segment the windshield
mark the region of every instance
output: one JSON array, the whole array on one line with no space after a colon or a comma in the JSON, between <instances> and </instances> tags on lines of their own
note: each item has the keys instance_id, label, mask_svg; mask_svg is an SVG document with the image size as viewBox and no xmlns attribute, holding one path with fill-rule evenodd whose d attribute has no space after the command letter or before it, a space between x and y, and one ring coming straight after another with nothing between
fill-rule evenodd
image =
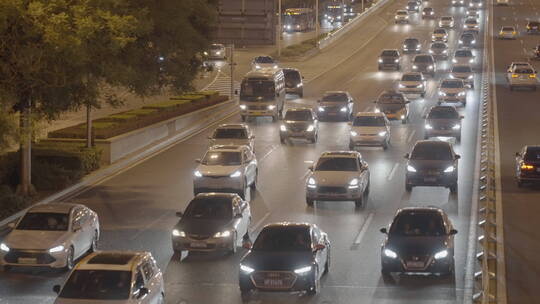
<instances>
[{"instance_id":1,"label":"windshield","mask_svg":"<svg viewBox=\"0 0 540 304\"><path fill-rule=\"evenodd\" d=\"M390 235L405 236L440 236L445 235L445 228L441 217L437 214L425 212L406 212L398 215L393 222L389 233Z\"/></svg>"},{"instance_id":2,"label":"windshield","mask_svg":"<svg viewBox=\"0 0 540 304\"><path fill-rule=\"evenodd\" d=\"M224 47L221 45L220 45L214 44L216 45L211 45L210 48L212 50L220 50Z\"/></svg>"},{"instance_id":3,"label":"windshield","mask_svg":"<svg viewBox=\"0 0 540 304\"><path fill-rule=\"evenodd\" d=\"M455 119L459 118L459 114L458 113L454 108L448 107L436 107L438 108L433 108L429 113L427 118L430 119Z\"/></svg>"},{"instance_id":4,"label":"windshield","mask_svg":"<svg viewBox=\"0 0 540 304\"><path fill-rule=\"evenodd\" d=\"M422 78L421 74L404 74L401 80L404 81L421 81L422 79Z\"/></svg>"},{"instance_id":5,"label":"windshield","mask_svg":"<svg viewBox=\"0 0 540 304\"><path fill-rule=\"evenodd\" d=\"M395 50L384 50L383 52L382 50L381 56L393 57L397 57L398 56L398 52Z\"/></svg>"},{"instance_id":6,"label":"windshield","mask_svg":"<svg viewBox=\"0 0 540 304\"><path fill-rule=\"evenodd\" d=\"M417 56L414 58L414 62L417 63L429 63L433 62L432 58L429 56Z\"/></svg>"},{"instance_id":7,"label":"windshield","mask_svg":"<svg viewBox=\"0 0 540 304\"><path fill-rule=\"evenodd\" d=\"M323 96L322 101L325 102L346 102L347 100L347 95L343 93L330 93L332 94L327 94Z\"/></svg>"},{"instance_id":8,"label":"windshield","mask_svg":"<svg viewBox=\"0 0 540 304\"><path fill-rule=\"evenodd\" d=\"M405 100L401 94L383 94L381 95L380 95L377 101L377 103L382 104L404 104L405 102Z\"/></svg>"},{"instance_id":9,"label":"windshield","mask_svg":"<svg viewBox=\"0 0 540 304\"><path fill-rule=\"evenodd\" d=\"M290 111L290 110L286 112L286 114L284 120L297 121L311 121L313 120L312 115L310 111Z\"/></svg>"},{"instance_id":10,"label":"windshield","mask_svg":"<svg viewBox=\"0 0 540 304\"><path fill-rule=\"evenodd\" d=\"M458 57L472 57L472 52L467 50L459 50L455 52L455 56Z\"/></svg>"},{"instance_id":11,"label":"windshield","mask_svg":"<svg viewBox=\"0 0 540 304\"><path fill-rule=\"evenodd\" d=\"M524 156L524 160L527 161L540 161L540 147L528 147L526 152Z\"/></svg>"},{"instance_id":12,"label":"windshield","mask_svg":"<svg viewBox=\"0 0 540 304\"><path fill-rule=\"evenodd\" d=\"M318 171L358 171L358 168L356 159L351 157L324 157L319 159L315 170Z\"/></svg>"},{"instance_id":13,"label":"windshield","mask_svg":"<svg viewBox=\"0 0 540 304\"><path fill-rule=\"evenodd\" d=\"M535 72L532 69L528 68L519 68L519 67L514 70L514 73L518 73L531 74Z\"/></svg>"},{"instance_id":14,"label":"windshield","mask_svg":"<svg viewBox=\"0 0 540 304\"><path fill-rule=\"evenodd\" d=\"M443 49L447 48L446 44L442 43L433 43L431 46L431 48L436 49L438 48Z\"/></svg>"},{"instance_id":15,"label":"windshield","mask_svg":"<svg viewBox=\"0 0 540 304\"><path fill-rule=\"evenodd\" d=\"M269 64L274 63L274 61L271 57L265 56L261 56L259 57L255 57L254 61L258 63Z\"/></svg>"},{"instance_id":16,"label":"windshield","mask_svg":"<svg viewBox=\"0 0 540 304\"><path fill-rule=\"evenodd\" d=\"M223 166L227 166L240 165L241 161L241 152L228 152L214 151L210 151L206 153L206 154L203 160L202 159L202 164L212 166L219 165Z\"/></svg>"},{"instance_id":17,"label":"windshield","mask_svg":"<svg viewBox=\"0 0 540 304\"><path fill-rule=\"evenodd\" d=\"M428 142L426 143L418 144L414 147L412 152L410 158L416 160L452 160L452 154L450 149L447 145L437 144L433 144Z\"/></svg>"},{"instance_id":18,"label":"windshield","mask_svg":"<svg viewBox=\"0 0 540 304\"><path fill-rule=\"evenodd\" d=\"M470 66L455 66L452 68L452 72L457 73L472 73L472 70Z\"/></svg>"},{"instance_id":19,"label":"windshield","mask_svg":"<svg viewBox=\"0 0 540 304\"><path fill-rule=\"evenodd\" d=\"M463 88L464 86L463 81L443 81L441 84L441 88Z\"/></svg>"},{"instance_id":20,"label":"windshield","mask_svg":"<svg viewBox=\"0 0 540 304\"><path fill-rule=\"evenodd\" d=\"M446 34L446 30L442 29L437 29L433 31L435 32L433 33L438 34Z\"/></svg>"},{"instance_id":21,"label":"windshield","mask_svg":"<svg viewBox=\"0 0 540 304\"><path fill-rule=\"evenodd\" d=\"M311 251L311 242L309 228L305 227L281 227L267 227L263 229L256 239L252 249L256 251L258 250L265 251Z\"/></svg>"},{"instance_id":22,"label":"windshield","mask_svg":"<svg viewBox=\"0 0 540 304\"><path fill-rule=\"evenodd\" d=\"M399 11L398 10L397 15L407 15L409 14L405 11Z\"/></svg>"},{"instance_id":23,"label":"windshield","mask_svg":"<svg viewBox=\"0 0 540 304\"><path fill-rule=\"evenodd\" d=\"M97 300L121 300L128 299L129 297L131 286L131 271L101 270L75 270L70 276L63 288L59 296L63 298Z\"/></svg>"},{"instance_id":24,"label":"windshield","mask_svg":"<svg viewBox=\"0 0 540 304\"><path fill-rule=\"evenodd\" d=\"M467 19L465 22L465 23L470 24L477 24L477 23L476 19Z\"/></svg>"},{"instance_id":25,"label":"windshield","mask_svg":"<svg viewBox=\"0 0 540 304\"><path fill-rule=\"evenodd\" d=\"M441 20L444 21L452 21L453 19L454 18L450 17L444 16L446 17L442 17Z\"/></svg>"},{"instance_id":26,"label":"windshield","mask_svg":"<svg viewBox=\"0 0 540 304\"><path fill-rule=\"evenodd\" d=\"M299 83L301 79L300 73L298 71L294 70L284 70L285 81L289 82L290 81L297 83Z\"/></svg>"},{"instance_id":27,"label":"windshield","mask_svg":"<svg viewBox=\"0 0 540 304\"><path fill-rule=\"evenodd\" d=\"M184 217L190 219L213 220L228 220L232 218L232 208L231 199L227 198L194 198L189 204L185 211Z\"/></svg>"},{"instance_id":28,"label":"windshield","mask_svg":"<svg viewBox=\"0 0 540 304\"><path fill-rule=\"evenodd\" d=\"M218 128L220 129L216 129L213 137L216 139L246 139L247 137L247 133L245 129L233 128Z\"/></svg>"},{"instance_id":29,"label":"windshield","mask_svg":"<svg viewBox=\"0 0 540 304\"><path fill-rule=\"evenodd\" d=\"M502 31L513 31L516 30L512 27L504 27L503 26Z\"/></svg>"},{"instance_id":30,"label":"windshield","mask_svg":"<svg viewBox=\"0 0 540 304\"><path fill-rule=\"evenodd\" d=\"M357 116L353 122L353 126L361 126L372 127L385 126L386 124L385 119L381 116Z\"/></svg>"},{"instance_id":31,"label":"windshield","mask_svg":"<svg viewBox=\"0 0 540 304\"><path fill-rule=\"evenodd\" d=\"M246 97L275 97L275 87L274 82L271 81L253 80L242 81L241 90L241 98Z\"/></svg>"},{"instance_id":32,"label":"windshield","mask_svg":"<svg viewBox=\"0 0 540 304\"><path fill-rule=\"evenodd\" d=\"M474 39L474 36L471 34L463 34L461 37L461 39L465 40L469 39L467 40L470 40Z\"/></svg>"},{"instance_id":33,"label":"windshield","mask_svg":"<svg viewBox=\"0 0 540 304\"><path fill-rule=\"evenodd\" d=\"M69 214L61 213L33 213L31 212L24 215L24 216L19 223L16 228L18 230L31 230L54 231L67 231L69 224Z\"/></svg>"}]
</instances>

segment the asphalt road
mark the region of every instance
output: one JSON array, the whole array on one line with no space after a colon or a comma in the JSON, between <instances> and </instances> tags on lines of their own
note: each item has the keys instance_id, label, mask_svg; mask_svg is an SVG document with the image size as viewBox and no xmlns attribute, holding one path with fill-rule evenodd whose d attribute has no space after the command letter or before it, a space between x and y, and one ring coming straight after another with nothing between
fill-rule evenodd
<instances>
[{"instance_id":1,"label":"asphalt road","mask_svg":"<svg viewBox=\"0 0 540 304\"><path fill-rule=\"evenodd\" d=\"M437 65L442 70L434 79L430 79L426 99L414 99L411 105L411 122L407 124L396 123L392 125L391 145L387 151L377 148L360 148L371 169L371 191L366 206L357 210L352 202L322 202L309 209L305 203L305 179L309 161L316 160L323 151L348 149L348 125L343 122L322 122L317 145L298 143L292 145L280 145L277 125L264 118L250 123L256 135L256 152L259 163L259 188L252 195L253 239L264 224L279 221L306 221L315 223L328 233L332 244L332 268L322 282L322 291L314 297L297 294L257 293L249 303L462 303L472 291L466 289L467 260L472 189L475 160L479 90L469 91L467 107L458 109L464 116L461 143L455 143L455 150L462 155L459 166L459 194L451 195L447 189L435 187L418 187L408 194L404 187L405 161L403 157L417 140L423 139L424 120L422 116L436 101L438 80L447 75L448 63L442 62ZM176 221L175 211L183 210L192 197L192 173L196 165L194 160L201 157L208 146L207 138L213 127L119 173L71 200L83 203L99 213L102 230L100 249L147 250L152 252L165 274L167 303L241 303L237 282L238 263L244 251L232 256L194 254L186 257L173 256L170 239L171 230ZM389 223L400 206L439 206L447 212L459 232L456 237L456 274L454 279L429 276L399 276L391 283L384 283L380 274L380 245L384 237L378 230ZM289 100L288 105L311 104L326 90L348 90L357 100L355 111L374 109L372 102L383 89L395 88L400 72L377 72L377 56L382 48L399 48L406 37L419 37L425 51L436 21L422 21L416 14L411 25L393 25L393 12L405 5L405 1L396 1L375 18L384 18L387 25L368 45L361 40L342 42L356 45L352 57L336 66L336 62L319 62L318 65L327 65L330 69L321 76L312 79L305 87L305 98ZM65 281L65 273L17 272L0 273L0 303L51 303L54 298L51 286ZM453 14L458 22L450 35L451 50L455 48L465 12L465 8L454 8L432 1L437 14ZM412 55L406 55L405 70L409 70ZM476 50L478 62L482 60L481 46ZM239 122L239 117L233 116L226 122ZM476 82L478 88L480 77L477 73Z\"/></svg>"},{"instance_id":2,"label":"asphalt road","mask_svg":"<svg viewBox=\"0 0 540 304\"><path fill-rule=\"evenodd\" d=\"M504 229L507 288L509 303L538 303L540 296L538 285L540 281L540 233L535 218L540 212L540 194L538 187L518 188L515 179L515 154L526 144L540 144L540 134L536 131L538 127L538 116L540 112L540 93L527 90L510 91L504 76L507 65L514 61L528 61L533 49L540 41L538 36L528 35L524 33L527 20L539 20L540 8L540 2L531 0L513 0L510 7L494 7L494 29L497 33L502 25L517 25L520 35L517 40L494 40L496 83L496 88L500 149L500 159ZM540 70L540 63L531 61L536 70Z\"/></svg>"}]
</instances>

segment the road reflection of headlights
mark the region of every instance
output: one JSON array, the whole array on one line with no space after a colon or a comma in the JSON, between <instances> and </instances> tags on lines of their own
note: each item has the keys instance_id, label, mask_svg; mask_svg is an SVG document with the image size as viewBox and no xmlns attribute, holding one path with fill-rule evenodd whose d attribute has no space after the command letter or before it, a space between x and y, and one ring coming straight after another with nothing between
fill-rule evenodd
<instances>
[{"instance_id":1,"label":"road reflection of headlights","mask_svg":"<svg viewBox=\"0 0 540 304\"><path fill-rule=\"evenodd\" d=\"M240 265L240 270L247 274L253 273L254 269L248 266L241 264Z\"/></svg>"},{"instance_id":2,"label":"road reflection of headlights","mask_svg":"<svg viewBox=\"0 0 540 304\"><path fill-rule=\"evenodd\" d=\"M407 171L410 172L417 172L417 170L413 167L411 165L407 165Z\"/></svg>"},{"instance_id":3,"label":"road reflection of headlights","mask_svg":"<svg viewBox=\"0 0 540 304\"><path fill-rule=\"evenodd\" d=\"M438 252L434 255L434 258L438 260L438 259L442 259L447 257L448 256L448 252L447 250L443 250Z\"/></svg>"},{"instance_id":4,"label":"road reflection of headlights","mask_svg":"<svg viewBox=\"0 0 540 304\"><path fill-rule=\"evenodd\" d=\"M280 130L284 132L288 130L287 129L285 125L281 125L280 128Z\"/></svg>"},{"instance_id":5,"label":"road reflection of headlights","mask_svg":"<svg viewBox=\"0 0 540 304\"><path fill-rule=\"evenodd\" d=\"M450 173L454 171L454 166L450 166L448 167L443 171L446 173Z\"/></svg>"},{"instance_id":6,"label":"road reflection of headlights","mask_svg":"<svg viewBox=\"0 0 540 304\"><path fill-rule=\"evenodd\" d=\"M314 130L314 125L310 125L308 126L306 131L309 132L313 132Z\"/></svg>"},{"instance_id":7,"label":"road reflection of headlights","mask_svg":"<svg viewBox=\"0 0 540 304\"><path fill-rule=\"evenodd\" d=\"M457 130L458 130L462 127L458 124L457 124L453 126L452 129Z\"/></svg>"},{"instance_id":8,"label":"road reflection of headlights","mask_svg":"<svg viewBox=\"0 0 540 304\"><path fill-rule=\"evenodd\" d=\"M353 136L353 137L358 135L359 134L355 131L350 131L350 135Z\"/></svg>"},{"instance_id":9,"label":"road reflection of headlights","mask_svg":"<svg viewBox=\"0 0 540 304\"><path fill-rule=\"evenodd\" d=\"M425 126L426 127L424 128L429 130L433 128L430 124L426 124Z\"/></svg>"},{"instance_id":10,"label":"road reflection of headlights","mask_svg":"<svg viewBox=\"0 0 540 304\"><path fill-rule=\"evenodd\" d=\"M308 180L307 188L308 186L308 188L312 188L312 189L316 188L316 182L314 178L312 177L311 176Z\"/></svg>"},{"instance_id":11,"label":"road reflection of headlights","mask_svg":"<svg viewBox=\"0 0 540 304\"><path fill-rule=\"evenodd\" d=\"M173 229L172 231L172 235L178 237L184 237L186 236L185 232L177 229Z\"/></svg>"},{"instance_id":12,"label":"road reflection of headlights","mask_svg":"<svg viewBox=\"0 0 540 304\"><path fill-rule=\"evenodd\" d=\"M389 249L384 249L384 255L388 257L393 259L397 258L397 254L393 251Z\"/></svg>"},{"instance_id":13,"label":"road reflection of headlights","mask_svg":"<svg viewBox=\"0 0 540 304\"><path fill-rule=\"evenodd\" d=\"M312 270L312 266L304 266L306 267L302 267L294 270L295 273L298 274L302 275L307 273L311 271Z\"/></svg>"}]
</instances>

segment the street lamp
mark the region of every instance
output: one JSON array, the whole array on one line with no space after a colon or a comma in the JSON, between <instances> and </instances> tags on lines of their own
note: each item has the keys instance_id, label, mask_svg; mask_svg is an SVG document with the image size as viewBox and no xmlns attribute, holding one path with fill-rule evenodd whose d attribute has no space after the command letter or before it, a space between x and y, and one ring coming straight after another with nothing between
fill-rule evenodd
<instances>
[{"instance_id":1,"label":"street lamp","mask_svg":"<svg viewBox=\"0 0 540 304\"><path fill-rule=\"evenodd\" d=\"M278 32L277 41L277 49L278 59L281 55L281 45L282 27L282 15L281 8L282 0L278 0L278 29L277 34Z\"/></svg>"}]
</instances>

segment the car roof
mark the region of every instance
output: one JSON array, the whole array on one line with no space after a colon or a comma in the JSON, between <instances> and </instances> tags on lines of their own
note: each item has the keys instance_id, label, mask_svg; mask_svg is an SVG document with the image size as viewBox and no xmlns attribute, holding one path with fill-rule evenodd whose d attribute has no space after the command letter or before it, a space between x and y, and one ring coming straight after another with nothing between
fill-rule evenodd
<instances>
[{"instance_id":1,"label":"car roof","mask_svg":"<svg viewBox=\"0 0 540 304\"><path fill-rule=\"evenodd\" d=\"M431 207L425 206L427 207L406 207L398 209L396 213L396 215L398 215L416 212L419 213L429 213L441 215L441 216L445 214L445 213L442 209L435 207Z\"/></svg>"},{"instance_id":2,"label":"car roof","mask_svg":"<svg viewBox=\"0 0 540 304\"><path fill-rule=\"evenodd\" d=\"M27 212L30 213L68 213L75 207L84 207L86 206L80 204L64 203L50 203L48 204L39 204L31 207Z\"/></svg>"},{"instance_id":3,"label":"car roof","mask_svg":"<svg viewBox=\"0 0 540 304\"><path fill-rule=\"evenodd\" d=\"M359 156L361 156L361 154L359 152L355 151L326 151L321 154L320 158L345 158L351 158Z\"/></svg>"},{"instance_id":4,"label":"car roof","mask_svg":"<svg viewBox=\"0 0 540 304\"><path fill-rule=\"evenodd\" d=\"M419 140L415 143L415 147L418 145L423 145L440 146L451 147L451 145L450 143L445 141L431 140ZM413 148L414 150L414 147Z\"/></svg>"},{"instance_id":5,"label":"car roof","mask_svg":"<svg viewBox=\"0 0 540 304\"><path fill-rule=\"evenodd\" d=\"M232 199L236 197L239 197L239 195L235 193L231 193L215 192L209 192L205 193L200 193L195 196L195 198L228 198Z\"/></svg>"},{"instance_id":6,"label":"car roof","mask_svg":"<svg viewBox=\"0 0 540 304\"><path fill-rule=\"evenodd\" d=\"M239 123L235 123L237 124L223 124L219 125L216 129L248 129L249 127L245 124Z\"/></svg>"},{"instance_id":7,"label":"car roof","mask_svg":"<svg viewBox=\"0 0 540 304\"><path fill-rule=\"evenodd\" d=\"M268 224L263 227L263 229L271 228L284 227L290 227L309 228L310 228L316 225L310 223L304 222L290 222L285 221L281 222L277 222Z\"/></svg>"},{"instance_id":8,"label":"car roof","mask_svg":"<svg viewBox=\"0 0 540 304\"><path fill-rule=\"evenodd\" d=\"M98 251L87 256L76 265L75 270L108 270L131 271L144 259L151 256L150 252L124 251Z\"/></svg>"},{"instance_id":9,"label":"car roof","mask_svg":"<svg viewBox=\"0 0 540 304\"><path fill-rule=\"evenodd\" d=\"M385 117L385 114L380 112L357 112L355 115L355 117L367 116L376 117Z\"/></svg>"}]
</instances>

